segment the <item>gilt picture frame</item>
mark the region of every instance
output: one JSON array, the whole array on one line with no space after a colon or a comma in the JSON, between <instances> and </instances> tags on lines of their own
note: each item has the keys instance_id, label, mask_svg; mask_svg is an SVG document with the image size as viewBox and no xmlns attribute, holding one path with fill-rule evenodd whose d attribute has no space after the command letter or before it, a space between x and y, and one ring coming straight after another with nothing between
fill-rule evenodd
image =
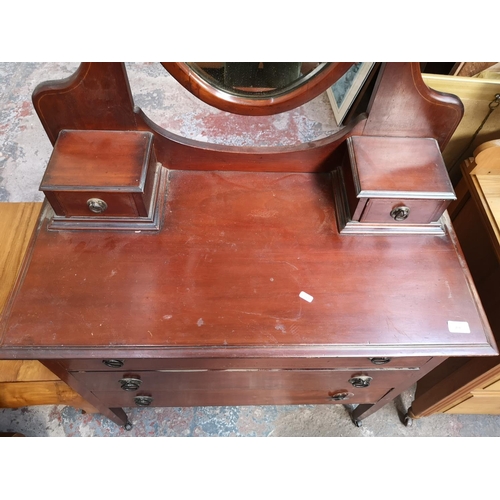
<instances>
[{"instance_id":1,"label":"gilt picture frame","mask_svg":"<svg viewBox=\"0 0 500 500\"><path fill-rule=\"evenodd\" d=\"M337 125L341 125L349 110L362 88L375 64L374 62L363 62L356 63L334 84L327 90L327 94L330 101L333 112Z\"/></svg>"}]
</instances>

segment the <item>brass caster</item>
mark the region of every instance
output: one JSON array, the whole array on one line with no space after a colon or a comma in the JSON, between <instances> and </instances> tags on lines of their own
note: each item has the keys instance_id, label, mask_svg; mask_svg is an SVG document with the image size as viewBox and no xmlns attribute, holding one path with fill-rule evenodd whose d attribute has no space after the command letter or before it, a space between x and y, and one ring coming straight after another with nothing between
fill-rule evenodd
<instances>
[{"instance_id":1,"label":"brass caster","mask_svg":"<svg viewBox=\"0 0 500 500\"><path fill-rule=\"evenodd\" d=\"M363 427L361 426L363 425L361 420L358 420L354 419L353 422L355 426L359 428L359 427Z\"/></svg>"},{"instance_id":2,"label":"brass caster","mask_svg":"<svg viewBox=\"0 0 500 500\"><path fill-rule=\"evenodd\" d=\"M133 427L133 424L131 422L127 422L124 426L124 428L126 431L130 431Z\"/></svg>"}]
</instances>

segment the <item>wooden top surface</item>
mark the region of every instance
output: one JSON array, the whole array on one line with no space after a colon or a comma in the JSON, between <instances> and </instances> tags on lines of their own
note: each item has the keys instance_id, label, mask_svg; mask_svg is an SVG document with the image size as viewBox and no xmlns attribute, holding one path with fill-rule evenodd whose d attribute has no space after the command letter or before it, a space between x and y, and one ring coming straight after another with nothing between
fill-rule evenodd
<instances>
[{"instance_id":1,"label":"wooden top surface","mask_svg":"<svg viewBox=\"0 0 500 500\"><path fill-rule=\"evenodd\" d=\"M307 174L170 171L163 230L155 234L103 232L48 232L43 221L28 270L13 306L2 340L2 357L26 355L41 358L58 354L79 357L100 356L95 350L105 349L108 356L119 354L124 346L133 358L135 347L141 347L141 356L164 356L166 346L172 356L187 349L197 356L255 355L278 356L293 350L299 355L428 354L494 354L493 341L454 243L453 235L339 235L336 226L330 174ZM448 321L467 322L471 333L451 333ZM313 296L312 303L300 298L301 291Z\"/></svg>"},{"instance_id":2,"label":"wooden top surface","mask_svg":"<svg viewBox=\"0 0 500 500\"><path fill-rule=\"evenodd\" d=\"M378 137L361 136L354 136L349 139L351 152L354 156L355 172L357 176L359 196L398 196L449 199L455 199L454 192L436 140L427 138Z\"/></svg>"},{"instance_id":3,"label":"wooden top surface","mask_svg":"<svg viewBox=\"0 0 500 500\"><path fill-rule=\"evenodd\" d=\"M138 188L144 185L152 137L152 133L131 131L124 132L118 131L77 131L63 130L59 135L40 187L42 189L66 189L70 188L87 190L90 186L108 189L114 187L121 190L125 188Z\"/></svg>"}]
</instances>

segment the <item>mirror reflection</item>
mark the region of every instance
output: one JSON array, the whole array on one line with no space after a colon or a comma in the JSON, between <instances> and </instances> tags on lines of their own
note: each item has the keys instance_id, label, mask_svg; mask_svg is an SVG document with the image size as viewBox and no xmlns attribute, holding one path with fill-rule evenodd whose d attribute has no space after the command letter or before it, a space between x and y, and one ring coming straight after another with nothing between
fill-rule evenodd
<instances>
[{"instance_id":1,"label":"mirror reflection","mask_svg":"<svg viewBox=\"0 0 500 500\"><path fill-rule=\"evenodd\" d=\"M300 86L322 70L326 68L329 63L310 62L306 63L296 62L198 62L194 63L186 63L196 73L211 84L227 92L246 97L267 95L272 96L287 92Z\"/></svg>"}]
</instances>

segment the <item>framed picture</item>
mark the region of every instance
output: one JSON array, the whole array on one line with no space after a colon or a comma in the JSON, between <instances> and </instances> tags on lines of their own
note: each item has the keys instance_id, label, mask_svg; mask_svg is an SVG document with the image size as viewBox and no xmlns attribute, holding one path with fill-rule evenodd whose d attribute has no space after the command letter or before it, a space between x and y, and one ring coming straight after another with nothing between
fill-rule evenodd
<instances>
[{"instance_id":1,"label":"framed picture","mask_svg":"<svg viewBox=\"0 0 500 500\"><path fill-rule=\"evenodd\" d=\"M341 125L349 110L374 66L374 62L363 62L356 63L333 85L326 91L331 104L337 125Z\"/></svg>"}]
</instances>

